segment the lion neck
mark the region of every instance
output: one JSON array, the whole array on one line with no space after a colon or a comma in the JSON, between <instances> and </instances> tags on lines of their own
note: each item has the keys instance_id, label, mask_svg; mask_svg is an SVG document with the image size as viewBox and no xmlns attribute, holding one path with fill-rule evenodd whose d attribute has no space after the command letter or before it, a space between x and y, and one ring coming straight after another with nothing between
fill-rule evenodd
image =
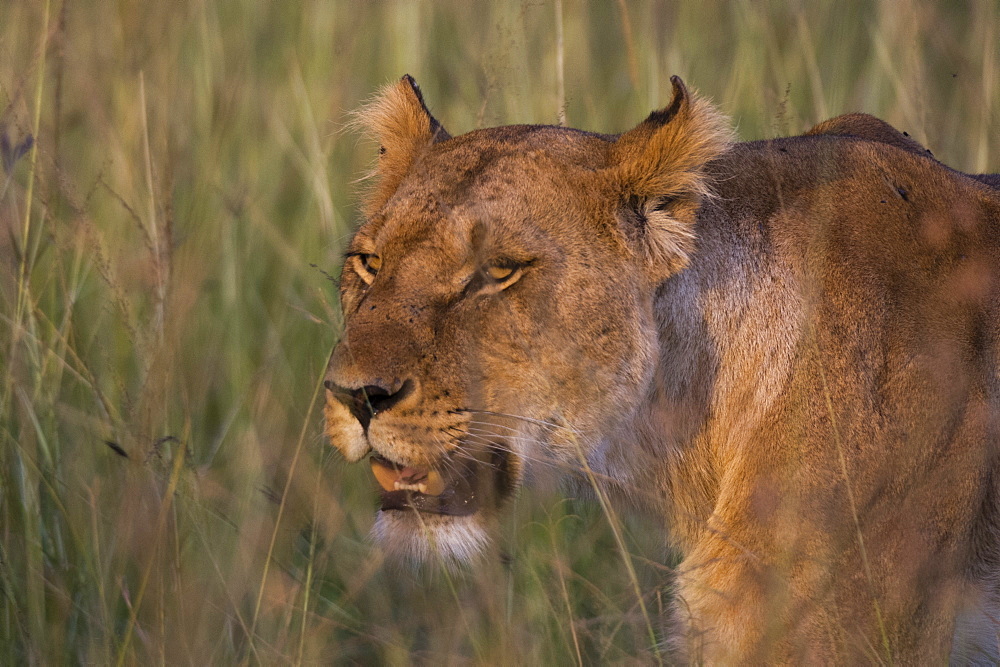
<instances>
[{"instance_id":1,"label":"lion neck","mask_svg":"<svg viewBox=\"0 0 1000 667\"><path fill-rule=\"evenodd\" d=\"M748 435L760 429L789 378L801 331L798 325L777 330L774 322L788 321L787 312L797 312L792 270L778 262L762 228L741 229L738 217L712 206L703 210L698 223L697 262L660 284L654 303L658 337L658 359L647 393L647 400L593 452L591 467L611 481L609 488L620 501L665 518L671 541L682 550L693 543L705 528L718 500L719 481L727 463L748 442Z\"/></svg>"}]
</instances>

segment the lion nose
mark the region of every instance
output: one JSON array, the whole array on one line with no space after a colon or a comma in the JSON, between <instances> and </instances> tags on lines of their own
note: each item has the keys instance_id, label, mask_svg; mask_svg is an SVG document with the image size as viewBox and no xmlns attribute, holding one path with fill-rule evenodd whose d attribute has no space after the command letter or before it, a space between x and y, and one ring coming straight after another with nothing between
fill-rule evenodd
<instances>
[{"instance_id":1,"label":"lion nose","mask_svg":"<svg viewBox=\"0 0 1000 667\"><path fill-rule=\"evenodd\" d=\"M347 407L351 413L360 423L363 429L367 431L371 420L377 415L390 409L408 396L413 393L415 383L411 380L405 380L394 393L381 385L368 385L355 389L339 386L331 380L326 380L324 384L337 400Z\"/></svg>"}]
</instances>

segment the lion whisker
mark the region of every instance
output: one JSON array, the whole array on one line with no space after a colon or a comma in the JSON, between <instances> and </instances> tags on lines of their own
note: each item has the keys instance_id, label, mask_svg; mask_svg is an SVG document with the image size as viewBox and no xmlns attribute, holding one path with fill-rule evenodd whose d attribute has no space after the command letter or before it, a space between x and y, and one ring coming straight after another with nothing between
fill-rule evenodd
<instances>
[{"instance_id":1,"label":"lion whisker","mask_svg":"<svg viewBox=\"0 0 1000 667\"><path fill-rule=\"evenodd\" d=\"M577 432L571 427L548 420L533 418L521 415L481 409L459 408L453 411L459 413L476 413L518 420L554 429L568 430L575 433Z\"/></svg>"}]
</instances>

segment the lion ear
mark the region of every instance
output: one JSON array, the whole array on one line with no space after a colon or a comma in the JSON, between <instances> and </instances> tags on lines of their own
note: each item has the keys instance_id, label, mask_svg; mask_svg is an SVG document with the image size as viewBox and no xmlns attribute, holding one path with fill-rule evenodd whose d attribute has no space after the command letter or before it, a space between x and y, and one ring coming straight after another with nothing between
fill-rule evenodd
<instances>
[{"instance_id":1,"label":"lion ear","mask_svg":"<svg viewBox=\"0 0 1000 667\"><path fill-rule=\"evenodd\" d=\"M697 210L703 201L712 195L706 168L707 164L726 150L734 138L727 119L708 102L689 92L680 78L672 76L673 98L665 108L653 112L639 125L620 136L612 146L609 161L613 189L619 200L618 215L620 227L646 268L651 280L660 281L684 267L694 246L694 227Z\"/></svg>"},{"instance_id":2,"label":"lion ear","mask_svg":"<svg viewBox=\"0 0 1000 667\"><path fill-rule=\"evenodd\" d=\"M372 175L377 177L377 184L367 198L365 208L370 213L382 206L396 189L418 157L433 144L451 138L448 132L429 112L419 88L411 75L405 75L397 82L383 88L373 100L355 114L355 124L379 143L379 161Z\"/></svg>"}]
</instances>

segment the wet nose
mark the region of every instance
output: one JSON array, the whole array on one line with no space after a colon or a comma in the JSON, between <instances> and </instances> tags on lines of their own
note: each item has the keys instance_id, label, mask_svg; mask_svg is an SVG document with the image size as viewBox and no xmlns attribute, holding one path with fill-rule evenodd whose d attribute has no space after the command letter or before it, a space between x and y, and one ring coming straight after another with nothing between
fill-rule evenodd
<instances>
[{"instance_id":1,"label":"wet nose","mask_svg":"<svg viewBox=\"0 0 1000 667\"><path fill-rule=\"evenodd\" d=\"M414 382L410 380L404 381L395 392L377 384L367 385L355 389L339 386L331 380L325 380L325 387L333 394L334 398L347 407L353 416L358 420L366 432L373 417L390 409L412 393L414 389Z\"/></svg>"}]
</instances>

